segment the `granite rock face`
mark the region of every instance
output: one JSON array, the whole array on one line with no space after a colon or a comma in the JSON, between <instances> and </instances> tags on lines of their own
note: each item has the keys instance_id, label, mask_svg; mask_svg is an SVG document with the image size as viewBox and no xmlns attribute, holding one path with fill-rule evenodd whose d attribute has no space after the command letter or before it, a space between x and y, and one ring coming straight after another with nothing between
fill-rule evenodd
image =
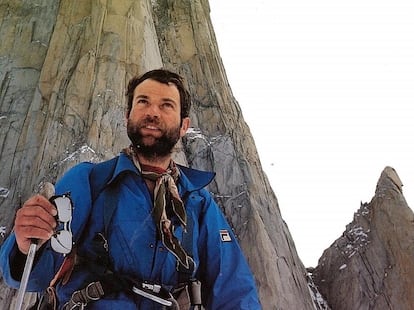
<instances>
[{"instance_id":1,"label":"granite rock face","mask_svg":"<svg viewBox=\"0 0 414 310\"><path fill-rule=\"evenodd\" d=\"M363 203L352 221L347 227L343 235L332 244L323 254L313 274L313 279L319 290L332 309L338 310L347 309L381 309L409 310L414 308L414 214L407 204L402 193L402 183L394 169L387 166L382 173L378 182L375 195L370 203Z\"/></svg>"},{"instance_id":2,"label":"granite rock face","mask_svg":"<svg viewBox=\"0 0 414 310\"><path fill-rule=\"evenodd\" d=\"M381 175L375 196L370 203L362 205L342 236L324 253L312 275L306 271L298 256L286 223L282 219L277 200L262 169L253 139L239 106L232 94L220 56L210 18L208 0L134 0L101 1L38 0L34 1L2 0L0 6L0 242L11 232L15 210L46 181L53 182L72 165L85 160L97 162L112 157L128 144L124 119L125 100L124 93L126 84L131 77L151 69L163 67L176 71L185 77L193 97L192 126L175 153L176 160L191 167L217 171L217 177L209 188L233 227L255 276L263 309L341 309L413 309L414 280L414 217L402 194L401 182L393 169L387 167ZM0 309L9 309L17 292L0 283ZM25 303L31 303L29 294Z\"/></svg>"},{"instance_id":3,"label":"granite rock face","mask_svg":"<svg viewBox=\"0 0 414 310\"><path fill-rule=\"evenodd\" d=\"M281 216L277 200L262 169L251 133L243 118L240 108L231 91L220 56L209 14L209 3L205 0L140 0L101 1L39 0L35 1L3 0L0 4L0 139L0 213L1 239L11 231L14 213L21 203L36 191L42 181L53 181L71 166L83 160L99 161L112 157L128 144L124 121L125 98L124 93L126 84L132 76L154 68L165 67L178 72L185 77L193 97L192 126L176 153L177 160L192 167L217 171L217 177L210 189L232 225L256 278L263 309L315 309L306 278L306 271L298 256L288 229ZM0 285L0 308L8 309L15 291Z\"/></svg>"}]
</instances>

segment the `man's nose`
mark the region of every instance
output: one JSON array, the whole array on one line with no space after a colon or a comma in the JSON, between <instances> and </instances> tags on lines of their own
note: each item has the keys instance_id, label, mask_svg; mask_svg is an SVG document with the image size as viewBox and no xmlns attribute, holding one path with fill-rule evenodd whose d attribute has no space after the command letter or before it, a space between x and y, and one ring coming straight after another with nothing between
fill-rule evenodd
<instances>
[{"instance_id":1,"label":"man's nose","mask_svg":"<svg viewBox=\"0 0 414 310\"><path fill-rule=\"evenodd\" d=\"M147 109L146 113L147 115L153 117L157 117L157 119L160 115L160 107L159 109L158 105L154 104L150 104Z\"/></svg>"}]
</instances>

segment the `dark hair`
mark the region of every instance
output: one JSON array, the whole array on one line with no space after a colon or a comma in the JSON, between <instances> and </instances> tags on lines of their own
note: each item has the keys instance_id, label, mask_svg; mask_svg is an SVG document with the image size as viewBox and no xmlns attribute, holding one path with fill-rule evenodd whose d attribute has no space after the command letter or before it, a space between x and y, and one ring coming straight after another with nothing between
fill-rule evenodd
<instances>
[{"instance_id":1,"label":"dark hair","mask_svg":"<svg viewBox=\"0 0 414 310\"><path fill-rule=\"evenodd\" d=\"M132 106L133 97L135 88L141 83L147 79L151 79L161 83L167 84L172 83L176 86L179 92L180 97L181 115L181 120L186 117L188 117L191 105L191 100L190 95L184 85L183 78L179 75L173 72L169 71L165 69L155 69L157 70L152 70L145 73L143 75L134 77L129 81L126 93L127 99L127 116L129 116Z\"/></svg>"}]
</instances>

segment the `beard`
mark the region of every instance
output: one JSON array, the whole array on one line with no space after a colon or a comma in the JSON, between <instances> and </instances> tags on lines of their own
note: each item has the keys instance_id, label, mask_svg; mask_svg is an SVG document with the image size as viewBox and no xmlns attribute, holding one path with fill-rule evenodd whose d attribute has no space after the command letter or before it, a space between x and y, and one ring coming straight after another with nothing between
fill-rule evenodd
<instances>
[{"instance_id":1,"label":"beard","mask_svg":"<svg viewBox=\"0 0 414 310\"><path fill-rule=\"evenodd\" d=\"M161 157L165 157L171 154L174 147L178 141L180 137L180 125L170 128L161 128L161 135L157 137L142 134L140 129L148 125L159 125L159 121L149 118L137 122L133 122L130 118L128 118L127 125L127 133L130 140L137 153L148 159L153 159ZM145 142L145 140L151 140L151 142Z\"/></svg>"}]
</instances>

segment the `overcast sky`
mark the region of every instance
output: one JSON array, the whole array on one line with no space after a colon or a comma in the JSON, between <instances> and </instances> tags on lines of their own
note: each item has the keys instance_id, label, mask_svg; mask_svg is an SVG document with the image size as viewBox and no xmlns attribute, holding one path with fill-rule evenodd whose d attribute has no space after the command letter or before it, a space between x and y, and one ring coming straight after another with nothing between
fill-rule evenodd
<instances>
[{"instance_id":1,"label":"overcast sky","mask_svg":"<svg viewBox=\"0 0 414 310\"><path fill-rule=\"evenodd\" d=\"M382 171L387 165L395 168L404 185L403 193L411 208L414 198L414 1L395 0L299 1L263 0L258 1L236 0L210 0L211 14L221 55L232 90L242 109L244 117L253 134L263 167L278 199L283 218L287 223L304 266L315 266L324 249L328 247L340 236L362 202L370 202L375 192L375 186Z\"/></svg>"}]
</instances>

